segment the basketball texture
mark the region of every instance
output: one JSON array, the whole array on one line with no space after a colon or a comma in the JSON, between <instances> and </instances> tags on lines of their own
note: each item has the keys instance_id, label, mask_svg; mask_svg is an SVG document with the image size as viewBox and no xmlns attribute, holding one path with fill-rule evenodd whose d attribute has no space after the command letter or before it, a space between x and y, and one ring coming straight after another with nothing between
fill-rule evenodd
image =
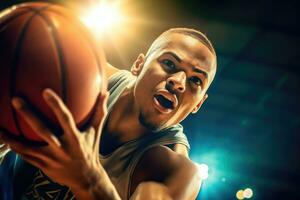
<instances>
[{"instance_id":1,"label":"basketball texture","mask_svg":"<svg viewBox=\"0 0 300 200\"><path fill-rule=\"evenodd\" d=\"M54 129L56 134L63 134L59 127L57 119L44 100L42 96L42 91L46 88L51 88L58 94L70 110L74 118L78 128L82 129L89 125L90 120L93 116L94 107L98 96L106 87L106 83L104 79L104 68L106 61L103 52L92 38L92 37L75 15L67 9L61 6L47 3L24 3L5 10L0 13L0 107L0 129L11 134L17 138L34 144L38 144L42 143L41 138L37 135L14 109L11 104L12 97L17 96L22 98L31 105L36 114L49 126Z\"/></svg>"}]
</instances>

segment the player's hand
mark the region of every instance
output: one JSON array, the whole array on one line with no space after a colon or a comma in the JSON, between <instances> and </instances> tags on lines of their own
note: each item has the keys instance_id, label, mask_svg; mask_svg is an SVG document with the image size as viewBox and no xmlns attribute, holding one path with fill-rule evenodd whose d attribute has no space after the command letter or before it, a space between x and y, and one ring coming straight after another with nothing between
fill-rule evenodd
<instances>
[{"instance_id":1,"label":"player's hand","mask_svg":"<svg viewBox=\"0 0 300 200\"><path fill-rule=\"evenodd\" d=\"M83 132L79 131L76 126L72 115L60 98L50 89L46 89L43 93L43 97L51 109L55 114L64 132L63 136L56 137L49 127L46 126L29 108L28 104L19 98L14 98L12 104L17 111L26 121L31 127L48 145L41 147L33 147L20 142L13 139L6 134L0 133L0 140L4 141L14 151L20 155L23 159L42 170L46 174L53 180L63 185L67 185L71 188L84 188L90 186L87 184L92 184L94 180L100 179L101 174L104 170L101 165L99 159L99 143L105 116L107 113L106 104L108 96L108 92L105 92L98 97L97 101L95 117L93 119L92 126Z\"/></svg>"},{"instance_id":2,"label":"player's hand","mask_svg":"<svg viewBox=\"0 0 300 200\"><path fill-rule=\"evenodd\" d=\"M9 146L8 145L3 143L3 142L0 141L0 166L1 164L3 159L6 154L9 150Z\"/></svg>"}]
</instances>

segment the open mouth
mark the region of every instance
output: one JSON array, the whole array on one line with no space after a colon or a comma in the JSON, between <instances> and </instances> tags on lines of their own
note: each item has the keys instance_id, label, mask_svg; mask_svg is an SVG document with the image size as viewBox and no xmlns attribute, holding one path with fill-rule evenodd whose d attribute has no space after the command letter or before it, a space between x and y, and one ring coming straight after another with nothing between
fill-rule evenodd
<instances>
[{"instance_id":1,"label":"open mouth","mask_svg":"<svg viewBox=\"0 0 300 200\"><path fill-rule=\"evenodd\" d=\"M156 100L158 101L161 106L167 109L173 109L174 107L173 102L162 95L158 94L160 95L155 95Z\"/></svg>"},{"instance_id":2,"label":"open mouth","mask_svg":"<svg viewBox=\"0 0 300 200\"><path fill-rule=\"evenodd\" d=\"M155 106L156 110L163 114L168 114L172 112L178 105L178 100L175 94L171 94L169 91L162 89L161 89L157 91L153 98L154 108Z\"/></svg>"}]
</instances>

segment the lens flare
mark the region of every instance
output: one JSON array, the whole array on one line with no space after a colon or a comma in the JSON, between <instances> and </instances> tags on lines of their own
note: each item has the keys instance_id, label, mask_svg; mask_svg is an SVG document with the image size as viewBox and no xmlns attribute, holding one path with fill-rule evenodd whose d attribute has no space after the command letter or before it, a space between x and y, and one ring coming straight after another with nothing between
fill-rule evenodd
<instances>
[{"instance_id":1,"label":"lens flare","mask_svg":"<svg viewBox=\"0 0 300 200\"><path fill-rule=\"evenodd\" d=\"M110 4L107 2L102 2L95 5L93 6L84 13L80 18L83 23L93 32L97 34L97 33L113 31L114 27L120 28L124 19L124 17L118 4Z\"/></svg>"},{"instance_id":2,"label":"lens flare","mask_svg":"<svg viewBox=\"0 0 300 200\"><path fill-rule=\"evenodd\" d=\"M196 164L198 168L198 174L202 180L204 180L208 178L208 169L209 169L207 165L205 164Z\"/></svg>"}]
</instances>

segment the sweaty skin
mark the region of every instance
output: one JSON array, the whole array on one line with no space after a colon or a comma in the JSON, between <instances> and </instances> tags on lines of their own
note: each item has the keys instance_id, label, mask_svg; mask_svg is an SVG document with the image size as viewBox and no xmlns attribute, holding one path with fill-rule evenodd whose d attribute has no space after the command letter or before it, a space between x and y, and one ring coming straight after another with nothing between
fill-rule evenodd
<instances>
[{"instance_id":1,"label":"sweaty skin","mask_svg":"<svg viewBox=\"0 0 300 200\"><path fill-rule=\"evenodd\" d=\"M49 145L45 147L32 147L14 140L7 135L0 133L0 140L9 145L12 150L21 155L24 160L39 168L52 179L61 184L69 186L77 198L82 200L95 199L121 199L110 179L99 161L99 146L112 151L125 142L150 134L152 130L160 130L178 123L185 119L188 114L197 112L207 97L206 92L215 75L216 69L216 57L203 43L196 39L187 35L176 33L170 33L165 39L161 40L157 48L147 56L140 54L134 63L131 69L132 74L136 76L136 81L123 92L113 107L106 125L104 126L104 119L107 113L106 106L107 92L100 95L98 99L97 114L94 120L94 125L82 133L76 128L72 115L59 97L52 91L48 89L43 92L44 98L57 117L65 134L58 139L43 122L28 108L28 104L19 98L14 98L12 102L14 107L28 123ZM197 168L188 158L187 149L183 145L177 144L170 148L161 146L152 148L147 151L138 164L133 174L131 188L131 199L166 199L195 199L200 188L201 180L197 175ZM108 64L106 71L108 77L116 73L118 69Z\"/></svg>"}]
</instances>

